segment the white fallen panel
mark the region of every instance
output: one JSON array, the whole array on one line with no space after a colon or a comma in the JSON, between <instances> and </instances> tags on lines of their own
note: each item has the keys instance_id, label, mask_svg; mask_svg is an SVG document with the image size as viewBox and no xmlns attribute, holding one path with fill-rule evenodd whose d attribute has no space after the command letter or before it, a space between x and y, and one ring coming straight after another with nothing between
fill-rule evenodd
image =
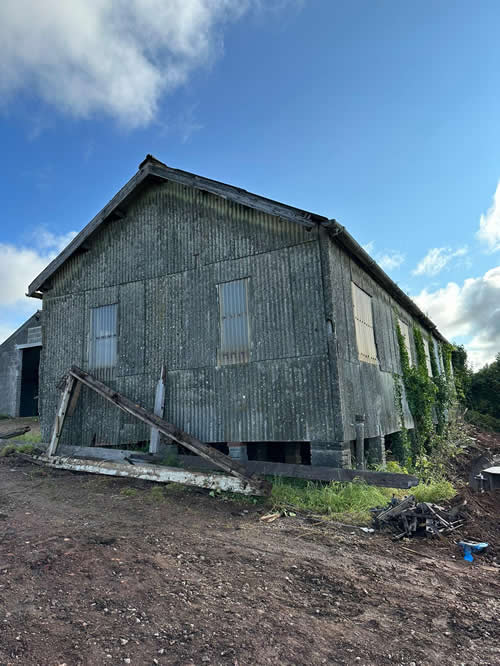
<instances>
[{"instance_id":1,"label":"white fallen panel","mask_svg":"<svg viewBox=\"0 0 500 666\"><path fill-rule=\"evenodd\" d=\"M91 460L59 456L40 456L36 459L51 467L73 471L107 475L120 477L137 478L150 481L161 482L172 482L215 490L236 492L248 495L258 494L254 485L253 487L236 477L213 473L206 473L183 470L185 469L140 463L140 464L124 462Z\"/></svg>"}]
</instances>

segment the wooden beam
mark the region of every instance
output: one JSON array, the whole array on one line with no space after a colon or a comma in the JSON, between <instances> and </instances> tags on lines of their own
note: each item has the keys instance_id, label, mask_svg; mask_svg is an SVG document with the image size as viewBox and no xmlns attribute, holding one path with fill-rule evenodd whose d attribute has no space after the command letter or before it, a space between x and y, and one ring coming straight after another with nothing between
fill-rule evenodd
<instances>
[{"instance_id":1,"label":"wooden beam","mask_svg":"<svg viewBox=\"0 0 500 666\"><path fill-rule=\"evenodd\" d=\"M418 477L405 474L359 470L297 464L277 463L262 461L248 461L240 464L250 474L258 474L262 476L277 476L306 479L314 481L337 482L351 482L357 479L368 484L383 487L408 489L419 484ZM179 460L185 468L198 469L211 469L210 463L198 457L186 455L180 455ZM132 457L142 458L141 454L134 453Z\"/></svg>"},{"instance_id":2,"label":"wooden beam","mask_svg":"<svg viewBox=\"0 0 500 666\"><path fill-rule=\"evenodd\" d=\"M67 412L68 404L71 397L72 390L76 381L74 377L69 374L66 379L66 384L61 396L59 407L56 415L51 438L47 452L48 457L56 454L58 445Z\"/></svg>"},{"instance_id":3,"label":"wooden beam","mask_svg":"<svg viewBox=\"0 0 500 666\"><path fill-rule=\"evenodd\" d=\"M27 426L13 430L5 432L0 432L0 441L2 440L14 438L21 436L25 434L31 430L30 426Z\"/></svg>"},{"instance_id":4,"label":"wooden beam","mask_svg":"<svg viewBox=\"0 0 500 666\"><path fill-rule=\"evenodd\" d=\"M258 494L270 492L271 486L266 480L256 477L250 478L243 466L217 450L160 418L107 386L86 372L73 365L69 371L69 376L83 383L113 404L124 411L131 414L151 427L156 427L163 435L190 450L194 453L210 461L225 471L237 477L243 482L249 484Z\"/></svg>"},{"instance_id":5,"label":"wooden beam","mask_svg":"<svg viewBox=\"0 0 500 666\"><path fill-rule=\"evenodd\" d=\"M132 465L126 462L104 461L95 461L68 457L54 456L42 456L32 458L36 462L41 462L53 468L65 469L73 471L122 477L135 478L164 483L173 482L216 490L236 492L248 495L262 495L266 494L265 490L236 477L212 473L197 472L163 466L149 465L142 463Z\"/></svg>"}]
</instances>

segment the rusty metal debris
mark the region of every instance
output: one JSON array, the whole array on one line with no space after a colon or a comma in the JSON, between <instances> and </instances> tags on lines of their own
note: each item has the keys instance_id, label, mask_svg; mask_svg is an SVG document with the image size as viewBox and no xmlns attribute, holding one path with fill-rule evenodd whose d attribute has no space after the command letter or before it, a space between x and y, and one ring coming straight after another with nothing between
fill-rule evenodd
<instances>
[{"instance_id":1,"label":"rusty metal debris","mask_svg":"<svg viewBox=\"0 0 500 666\"><path fill-rule=\"evenodd\" d=\"M427 536L436 537L453 532L464 524L464 517L459 506L449 510L429 502L417 502L414 496L410 495L401 501L394 497L387 507L372 509L374 526L378 529L391 528L395 533L394 539L400 539L404 537L411 537L417 534L423 534Z\"/></svg>"}]
</instances>

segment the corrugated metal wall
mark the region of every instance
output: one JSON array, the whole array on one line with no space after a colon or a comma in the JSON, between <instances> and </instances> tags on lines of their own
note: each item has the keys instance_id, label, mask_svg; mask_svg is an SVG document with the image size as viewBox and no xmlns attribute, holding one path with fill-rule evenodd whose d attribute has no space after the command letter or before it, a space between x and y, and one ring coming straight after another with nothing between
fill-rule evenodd
<instances>
[{"instance_id":1,"label":"corrugated metal wall","mask_svg":"<svg viewBox=\"0 0 500 666\"><path fill-rule=\"evenodd\" d=\"M338 361L338 369L343 415L343 441L355 439L354 419L356 414L365 414L365 437L375 437L379 434L388 434L400 430L399 416L395 408L394 373L401 374L399 349L395 325L395 317L400 317L411 329L416 325L423 333L428 334L405 310L353 260L337 246L329 243L329 264L332 287ZM372 297L373 324L378 363L374 364L359 361L354 323L351 280ZM413 428L413 421L405 400L404 405L406 427ZM411 356L415 360L416 354L413 334L410 334Z\"/></svg>"},{"instance_id":2,"label":"corrugated metal wall","mask_svg":"<svg viewBox=\"0 0 500 666\"><path fill-rule=\"evenodd\" d=\"M59 396L54 383L72 363L88 369L90 309L117 302L119 315L118 362L112 374L93 373L135 401L151 409L162 363L167 367L166 419L206 441L334 441L333 389L329 374L318 231L309 231L296 224L268 216L193 189L170 183L151 187L136 200L123 219L109 223L89 241L90 251L70 259L53 279L53 288L44 297L47 347L43 356L43 437L48 437ZM124 444L148 438L147 428L85 389L63 438L66 443L115 442ZM216 367L219 334L218 283L248 278L248 304L251 333L249 364Z\"/></svg>"}]
</instances>

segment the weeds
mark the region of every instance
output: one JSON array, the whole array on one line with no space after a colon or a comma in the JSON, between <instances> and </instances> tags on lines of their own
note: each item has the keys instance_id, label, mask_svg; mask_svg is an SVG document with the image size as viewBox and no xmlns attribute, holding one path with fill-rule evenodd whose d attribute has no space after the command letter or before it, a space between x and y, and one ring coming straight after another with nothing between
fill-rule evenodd
<instances>
[{"instance_id":1,"label":"weeds","mask_svg":"<svg viewBox=\"0 0 500 666\"><path fill-rule=\"evenodd\" d=\"M4 446L2 450L0 452L0 457L6 457L16 452L16 446L13 444L9 444L5 446Z\"/></svg>"},{"instance_id":2,"label":"weeds","mask_svg":"<svg viewBox=\"0 0 500 666\"><path fill-rule=\"evenodd\" d=\"M125 487L127 488L123 488L120 490L120 494L125 496L128 497L133 497L137 496L138 492L137 489L130 487Z\"/></svg>"},{"instance_id":3,"label":"weeds","mask_svg":"<svg viewBox=\"0 0 500 666\"><path fill-rule=\"evenodd\" d=\"M274 478L271 499L274 507L281 510L287 509L311 511L315 513L325 514L338 519L354 521L362 523L371 522L370 508L387 504L393 493L392 490L368 485L362 482L344 483L333 482L328 484L294 479Z\"/></svg>"},{"instance_id":4,"label":"weeds","mask_svg":"<svg viewBox=\"0 0 500 666\"><path fill-rule=\"evenodd\" d=\"M165 499L164 489L161 485L156 485L150 488L149 499L154 502L159 503L163 502Z\"/></svg>"}]
</instances>

